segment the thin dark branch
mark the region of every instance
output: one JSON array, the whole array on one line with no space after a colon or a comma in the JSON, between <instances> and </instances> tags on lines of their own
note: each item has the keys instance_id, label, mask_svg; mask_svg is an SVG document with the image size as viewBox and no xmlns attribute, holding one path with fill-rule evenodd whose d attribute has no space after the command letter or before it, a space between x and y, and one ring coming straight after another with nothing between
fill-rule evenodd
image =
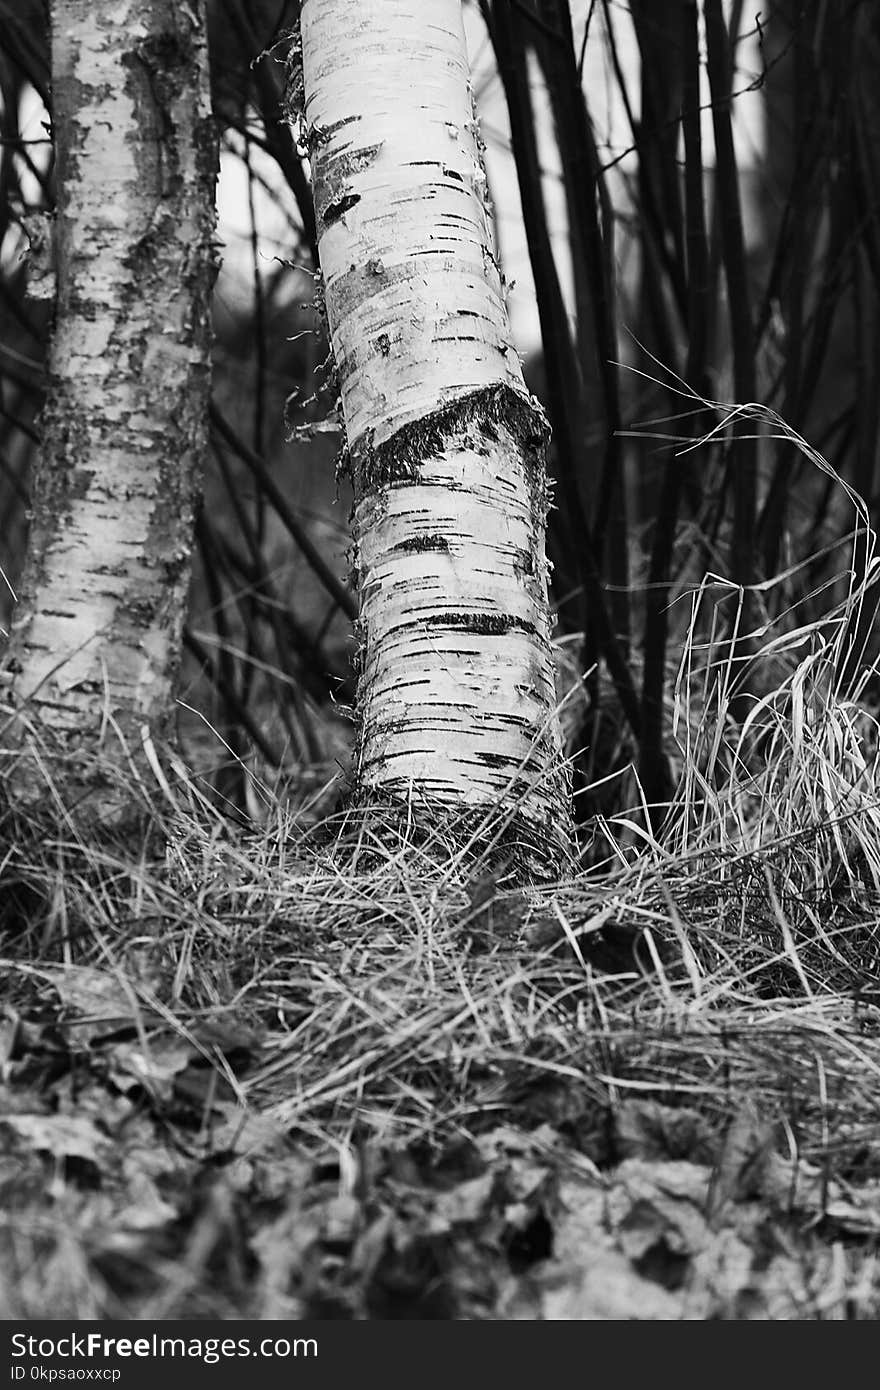
<instances>
[{"instance_id":1,"label":"thin dark branch","mask_svg":"<svg viewBox=\"0 0 880 1390\"><path fill-rule=\"evenodd\" d=\"M225 419L213 401L210 407L210 421L225 441L249 468L269 499L288 532L296 542L310 566L325 588L352 621L358 617L358 603L351 591L339 580L317 549L308 533L295 516L264 462L245 442Z\"/></svg>"}]
</instances>

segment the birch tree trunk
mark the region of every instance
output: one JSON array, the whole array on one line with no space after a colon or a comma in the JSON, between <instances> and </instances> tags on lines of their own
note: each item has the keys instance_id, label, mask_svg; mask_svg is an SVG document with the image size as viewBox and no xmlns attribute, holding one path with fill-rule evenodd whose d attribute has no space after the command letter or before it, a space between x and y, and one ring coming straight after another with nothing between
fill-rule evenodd
<instances>
[{"instance_id":1,"label":"birch tree trunk","mask_svg":"<svg viewBox=\"0 0 880 1390\"><path fill-rule=\"evenodd\" d=\"M19 743L30 727L84 762L96 755L122 757L114 722L126 743L138 745L141 725L169 733L189 580L194 509L202 474L210 373L210 295L215 272L213 243L216 146L210 113L204 0L51 0L52 125L56 149L57 203L50 254L57 272L56 310L29 550L9 652ZM40 280L39 248L32 248L34 288ZM23 777L23 759L14 759L11 778Z\"/></svg>"},{"instance_id":2,"label":"birch tree trunk","mask_svg":"<svg viewBox=\"0 0 880 1390\"><path fill-rule=\"evenodd\" d=\"M544 536L548 501L545 474L546 419L525 386L510 332L502 283L493 249L481 148L470 86L460 0L304 0L301 13L301 72L294 51L289 116L299 116L311 163L325 307L339 383L354 494L353 555L361 605L355 798L366 803L412 801L416 813L509 810L518 831L551 862L570 837L568 785L556 713Z\"/></svg>"}]
</instances>

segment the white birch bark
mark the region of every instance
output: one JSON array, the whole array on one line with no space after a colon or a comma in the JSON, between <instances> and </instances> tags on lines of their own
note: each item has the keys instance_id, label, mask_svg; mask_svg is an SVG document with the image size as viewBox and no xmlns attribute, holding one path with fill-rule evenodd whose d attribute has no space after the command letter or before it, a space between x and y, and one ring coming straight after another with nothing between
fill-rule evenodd
<instances>
[{"instance_id":1,"label":"white birch bark","mask_svg":"<svg viewBox=\"0 0 880 1390\"><path fill-rule=\"evenodd\" d=\"M204 0L51 0L52 92L58 199L53 232L57 279L56 312L29 552L9 649L14 699L23 727L36 720L44 733L58 734L63 747L96 751L112 720L136 744L141 724L168 733L189 581L194 507L201 481L210 368L210 294L213 281L215 138L211 124Z\"/></svg>"},{"instance_id":2,"label":"white birch bark","mask_svg":"<svg viewBox=\"0 0 880 1390\"><path fill-rule=\"evenodd\" d=\"M362 605L356 796L367 801L409 799L455 809L518 804L517 821L547 846L564 843L569 833L568 787L556 715L544 538L547 502L544 463L547 426L540 407L524 386L493 248L480 143L471 94L460 0L305 0L301 14L302 92L294 62L290 116L300 101L303 134L311 160L325 306L339 383L354 491L353 552Z\"/></svg>"}]
</instances>

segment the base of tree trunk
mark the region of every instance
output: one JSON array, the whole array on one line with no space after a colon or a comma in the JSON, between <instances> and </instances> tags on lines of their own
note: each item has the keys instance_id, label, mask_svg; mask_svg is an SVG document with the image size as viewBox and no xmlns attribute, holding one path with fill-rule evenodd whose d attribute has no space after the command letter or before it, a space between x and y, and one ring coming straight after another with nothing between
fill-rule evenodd
<instances>
[{"instance_id":1,"label":"base of tree trunk","mask_svg":"<svg viewBox=\"0 0 880 1390\"><path fill-rule=\"evenodd\" d=\"M360 869L378 868L401 850L419 853L432 863L458 863L465 877L478 873L501 873L510 887L553 881L574 871L576 864L568 823L557 834L536 828L534 821L523 815L515 803L455 808L414 796L412 800L380 799L374 795L352 794L339 814L326 820L309 832L310 838L319 837L343 856L350 851Z\"/></svg>"},{"instance_id":2,"label":"base of tree trunk","mask_svg":"<svg viewBox=\"0 0 880 1390\"><path fill-rule=\"evenodd\" d=\"M110 723L100 746L96 747L91 729L61 733L28 713L12 714L0 728L0 808L14 817L45 818L55 827L49 838L56 838L62 825L91 844L105 836L125 844L142 837L151 822L157 822L164 810L170 810L152 764L158 757L151 741L149 757L142 737L135 746Z\"/></svg>"}]
</instances>

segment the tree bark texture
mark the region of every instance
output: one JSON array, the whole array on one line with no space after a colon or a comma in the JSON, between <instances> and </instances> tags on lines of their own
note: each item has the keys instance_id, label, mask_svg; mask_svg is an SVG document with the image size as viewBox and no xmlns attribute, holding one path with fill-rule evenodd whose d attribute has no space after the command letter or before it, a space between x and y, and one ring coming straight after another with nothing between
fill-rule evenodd
<instances>
[{"instance_id":1,"label":"tree bark texture","mask_svg":"<svg viewBox=\"0 0 880 1390\"><path fill-rule=\"evenodd\" d=\"M190 573L193 521L202 475L210 378L210 297L215 273L214 216L216 145L210 111L204 0L54 0L51 6L52 124L56 150L57 204L53 233L57 288L41 455L35 484L29 553L11 639L10 662L16 707L69 747L97 750L111 719L127 739L146 722L154 732L169 733Z\"/></svg>"},{"instance_id":2,"label":"tree bark texture","mask_svg":"<svg viewBox=\"0 0 880 1390\"><path fill-rule=\"evenodd\" d=\"M556 714L544 537L548 501L545 474L546 419L526 388L511 338L502 280L494 253L481 148L469 79L460 0L305 0L301 14L301 71L292 64L291 118L298 107L311 165L325 308L338 377L354 491L353 554L361 605L355 796L367 802L407 799L455 810L505 805L547 845L564 843L569 831L568 787Z\"/></svg>"}]
</instances>

